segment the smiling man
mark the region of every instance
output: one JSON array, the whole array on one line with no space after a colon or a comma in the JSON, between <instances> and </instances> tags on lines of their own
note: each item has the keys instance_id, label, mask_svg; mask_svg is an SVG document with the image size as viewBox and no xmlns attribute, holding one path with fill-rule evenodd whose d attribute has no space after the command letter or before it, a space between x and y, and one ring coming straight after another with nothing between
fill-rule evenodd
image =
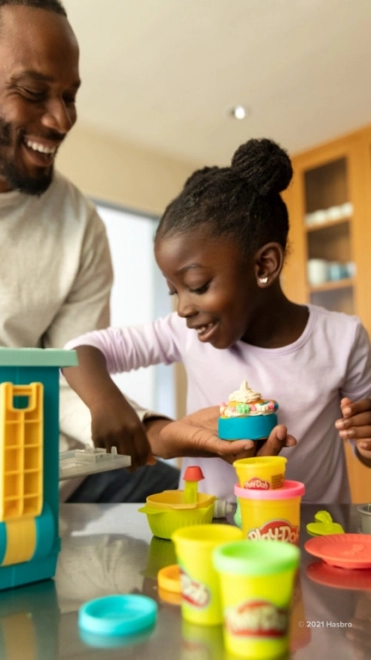
<instances>
[{"instance_id":1,"label":"smiling man","mask_svg":"<svg viewBox=\"0 0 371 660\"><path fill-rule=\"evenodd\" d=\"M76 96L80 85L78 44L60 0L0 0L0 240L1 248L0 271L0 345L8 347L34 347L59 348L78 333L107 326L109 319L109 301L112 282L112 266L105 228L95 209L74 185L54 170L54 162L59 148L76 121ZM150 452L146 431L150 433L159 426L159 418L135 405L136 412L131 415L127 446L133 453L133 464L142 467L133 474L123 469L90 476L81 485L72 480L63 482L63 499L70 497L83 501L145 501L147 494L177 487L179 471L161 461L152 466L145 465ZM91 442L90 416L88 410L66 384L62 382L60 410L61 451Z\"/></svg>"},{"instance_id":2,"label":"smiling man","mask_svg":"<svg viewBox=\"0 0 371 660\"><path fill-rule=\"evenodd\" d=\"M0 70L0 192L16 189L31 195L44 193L52 182L54 161L58 148L76 121L77 116L75 103L77 91L80 85L79 72L79 51L76 38L68 23L64 9L57 1L49 0L43 2L0 2L0 60L2 64Z\"/></svg>"}]
</instances>

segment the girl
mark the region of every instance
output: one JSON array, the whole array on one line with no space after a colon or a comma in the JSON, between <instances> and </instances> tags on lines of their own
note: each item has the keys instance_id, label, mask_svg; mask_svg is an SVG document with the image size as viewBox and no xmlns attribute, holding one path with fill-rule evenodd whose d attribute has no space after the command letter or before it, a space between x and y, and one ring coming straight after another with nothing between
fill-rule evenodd
<instances>
[{"instance_id":1,"label":"girl","mask_svg":"<svg viewBox=\"0 0 371 660\"><path fill-rule=\"evenodd\" d=\"M183 362L188 378L187 412L220 403L245 380L265 397L279 401L279 420L297 437L297 445L281 451L288 459L286 477L305 482L307 502L348 502L350 498L343 443L335 427L343 396L351 400L364 399L371 395L371 353L367 333L358 318L310 305L299 305L288 300L281 289L280 276L284 261L289 224L287 210L280 194L290 184L292 169L289 157L275 142L252 139L238 148L229 167L204 168L192 175L177 198L167 207L159 225L155 239L156 260L168 284L170 294L177 296L177 312L143 326L114 328L85 335L67 344L68 348L78 347L79 368L65 370L66 379L90 407L94 436L111 445L129 425L128 406L120 392L112 394L112 382L108 374L160 363ZM201 484L203 491L234 502L233 487L237 479L233 467L219 458L183 458L182 471L190 464L200 464L206 478ZM196 432L193 444L187 448L187 456L198 456ZM357 449L366 459L371 456L362 442ZM369 437L369 427L362 428L362 438ZM184 455L177 445L172 455ZM166 447L161 455L170 456L172 450Z\"/></svg>"}]
</instances>

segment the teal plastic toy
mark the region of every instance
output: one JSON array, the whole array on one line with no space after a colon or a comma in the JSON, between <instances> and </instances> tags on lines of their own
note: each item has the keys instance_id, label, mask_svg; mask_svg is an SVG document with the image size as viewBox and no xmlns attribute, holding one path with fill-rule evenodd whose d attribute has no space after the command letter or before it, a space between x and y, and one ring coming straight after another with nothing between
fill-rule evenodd
<instances>
[{"instance_id":1,"label":"teal plastic toy","mask_svg":"<svg viewBox=\"0 0 371 660\"><path fill-rule=\"evenodd\" d=\"M60 545L58 530L59 496L59 368L78 365L75 351L24 348L14 349L0 348L0 573L0 591L54 577Z\"/></svg>"},{"instance_id":2,"label":"teal plastic toy","mask_svg":"<svg viewBox=\"0 0 371 660\"><path fill-rule=\"evenodd\" d=\"M268 437L273 429L278 423L277 414L273 413L268 415L260 415L244 417L224 418L219 416L218 423L218 435L220 439L227 440L247 439L252 440L260 440Z\"/></svg>"}]
</instances>

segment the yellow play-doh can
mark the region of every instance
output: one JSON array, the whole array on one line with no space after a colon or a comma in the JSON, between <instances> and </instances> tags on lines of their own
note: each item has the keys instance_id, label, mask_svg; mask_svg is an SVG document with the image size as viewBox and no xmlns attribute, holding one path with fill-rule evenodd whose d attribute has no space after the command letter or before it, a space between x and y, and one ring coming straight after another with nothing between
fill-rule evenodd
<instances>
[{"instance_id":1,"label":"yellow play-doh can","mask_svg":"<svg viewBox=\"0 0 371 660\"><path fill-rule=\"evenodd\" d=\"M295 575L298 567L300 555L299 549L291 544L274 541L261 541L253 542L244 540L219 546L213 553L213 564L219 576L223 614L224 643L228 652L245 659L260 660L281 656L289 650L289 633L290 609Z\"/></svg>"},{"instance_id":2,"label":"yellow play-doh can","mask_svg":"<svg viewBox=\"0 0 371 660\"><path fill-rule=\"evenodd\" d=\"M234 526L225 524L208 524L210 525L191 526L180 529L174 532L172 536L180 569L182 596L181 608L183 618L192 623L203 625L216 625L222 623L222 614L220 600L219 581L212 563L212 553L215 548L223 543L243 539L243 531Z\"/></svg>"},{"instance_id":3,"label":"yellow play-doh can","mask_svg":"<svg viewBox=\"0 0 371 660\"><path fill-rule=\"evenodd\" d=\"M267 490L259 490L243 488L236 484L234 491L239 501L244 535L248 540L270 540L285 541L295 545L299 544L300 520L300 509L301 499L305 491L305 485L300 482L286 480L281 489Z\"/></svg>"},{"instance_id":4,"label":"yellow play-doh can","mask_svg":"<svg viewBox=\"0 0 371 660\"><path fill-rule=\"evenodd\" d=\"M279 456L269 456L265 457L257 457L238 459L232 464L236 471L240 487L258 490L266 490L279 488L283 487L287 458Z\"/></svg>"}]
</instances>

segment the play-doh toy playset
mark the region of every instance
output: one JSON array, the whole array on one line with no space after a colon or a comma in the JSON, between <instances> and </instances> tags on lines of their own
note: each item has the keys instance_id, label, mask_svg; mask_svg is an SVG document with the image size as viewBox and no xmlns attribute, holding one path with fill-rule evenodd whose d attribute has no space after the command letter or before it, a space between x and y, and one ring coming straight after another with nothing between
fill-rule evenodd
<instances>
[{"instance_id":1,"label":"play-doh toy playset","mask_svg":"<svg viewBox=\"0 0 371 660\"><path fill-rule=\"evenodd\" d=\"M16 349L0 348L0 590L46 579L54 576L60 545L58 530L59 492L58 483L59 461L59 368L78 364L75 351L22 348Z\"/></svg>"}]
</instances>

